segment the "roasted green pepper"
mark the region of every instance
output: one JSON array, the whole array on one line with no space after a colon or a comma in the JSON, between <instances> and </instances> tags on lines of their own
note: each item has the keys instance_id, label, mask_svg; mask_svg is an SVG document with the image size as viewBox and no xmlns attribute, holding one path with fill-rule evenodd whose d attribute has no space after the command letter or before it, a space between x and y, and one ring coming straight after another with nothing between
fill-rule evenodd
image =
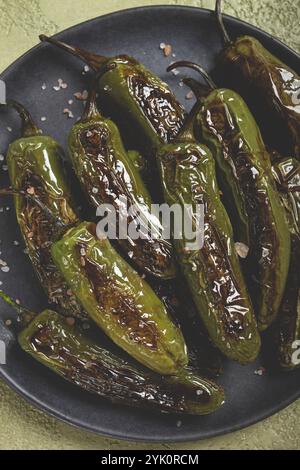
<instances>
[{"instance_id":1,"label":"roasted green pepper","mask_svg":"<svg viewBox=\"0 0 300 470\"><path fill-rule=\"evenodd\" d=\"M286 370L292 370L300 366L293 363L292 356L295 351L294 342L300 340L300 272L299 268L300 250L300 164L295 158L289 158L276 160L273 165L273 173L278 186L280 195L288 216L288 220L291 237L291 260L289 274L287 280L286 287L281 306L278 319L279 329L279 361L282 367ZM296 349L300 346L296 345Z\"/></svg>"},{"instance_id":2,"label":"roasted green pepper","mask_svg":"<svg viewBox=\"0 0 300 470\"><path fill-rule=\"evenodd\" d=\"M74 326L69 325L66 320L55 312L50 310L46 310L38 315L32 314L34 318L19 335L18 340L21 347L24 351L57 374L75 385L85 390L116 403L171 413L202 415L211 413L218 409L224 402L224 394L222 388L209 380L200 377L188 371L184 371L177 377L161 377L155 374L136 367L100 346L95 344ZM11 304L6 295L0 292L0 296ZM16 306L19 312L21 307Z\"/></svg>"},{"instance_id":3,"label":"roasted green pepper","mask_svg":"<svg viewBox=\"0 0 300 470\"><path fill-rule=\"evenodd\" d=\"M109 58L90 53L81 49L73 47L41 34L40 41L46 41L78 57L85 62L94 70L98 72L98 91L101 102L105 104L114 120L120 127L125 121L127 129L133 128L135 139L142 142L142 147L148 151L156 148L160 143L171 141L178 133L184 120L184 111L182 107L177 101L167 84L163 82L156 76L133 58L126 55Z\"/></svg>"},{"instance_id":4,"label":"roasted green pepper","mask_svg":"<svg viewBox=\"0 0 300 470\"><path fill-rule=\"evenodd\" d=\"M135 224L138 231L140 225L143 229L143 236L133 240L128 229L126 237L117 239L121 248L140 270L164 279L176 277L176 266L172 250L172 245L167 241L161 238L162 227L159 218L150 212L152 201L149 193L132 158L132 152L129 156L124 147L117 126L109 119L103 118L97 109L96 102L96 93L94 89L91 93L81 120L73 126L69 136L69 149L72 162L76 173L84 189L90 204L97 208L102 204L108 204L116 210L117 215L121 215L124 204L124 196L129 210L134 207L139 213L136 217L130 216L126 218L127 224Z\"/></svg>"},{"instance_id":5,"label":"roasted green pepper","mask_svg":"<svg viewBox=\"0 0 300 470\"><path fill-rule=\"evenodd\" d=\"M83 223L76 227L71 229L58 241L52 245L52 256L68 284L90 316L114 342L136 359L151 369L163 374L174 374L187 364L187 353L185 343L180 330L173 324L162 302L155 294L149 285L117 253L106 238L98 239L96 233L96 225L87 223Z\"/></svg>"},{"instance_id":6,"label":"roasted green pepper","mask_svg":"<svg viewBox=\"0 0 300 470\"><path fill-rule=\"evenodd\" d=\"M8 169L12 188L37 197L46 207L59 224L66 226L75 223L78 219L72 207L70 191L63 169L61 158L62 150L56 141L48 136L41 135L38 128L34 124L30 114L18 103L11 101L7 105L14 107L20 115L23 123L23 137L9 145L7 157ZM51 303L55 304L63 312L77 316L85 316L73 293L68 289L67 285L52 259L50 249L53 239L55 228L49 221L47 214L35 201L19 194L15 196L15 205L17 220L27 248L29 256L39 279Z\"/></svg>"},{"instance_id":7,"label":"roasted green pepper","mask_svg":"<svg viewBox=\"0 0 300 470\"><path fill-rule=\"evenodd\" d=\"M233 41L229 37L224 26L221 10L221 0L217 0L216 7L217 16L223 35L225 46L220 58L220 78L227 80L229 85L235 87L245 98L248 104L252 102L256 118L263 129L267 125L271 139L276 140L281 149L285 151L285 127L291 144L287 150L300 159L300 101L299 97L300 87L300 76L294 71L273 55L256 39L250 36L242 36ZM268 110L268 115L262 112L264 107ZM276 125L279 132L274 132L274 125ZM264 121L259 120L262 114L264 115ZM284 141L284 147L281 146Z\"/></svg>"},{"instance_id":8,"label":"roasted green pepper","mask_svg":"<svg viewBox=\"0 0 300 470\"><path fill-rule=\"evenodd\" d=\"M127 154L130 159L136 170L138 170L141 175L142 176L147 175L148 171L148 167L146 158L139 151L135 150L128 150Z\"/></svg>"},{"instance_id":9,"label":"roasted green pepper","mask_svg":"<svg viewBox=\"0 0 300 470\"><path fill-rule=\"evenodd\" d=\"M186 282L181 274L176 279L168 282L160 282L156 280L152 281L151 286L160 299L162 300L173 321L181 327L187 346L189 361L188 368L195 372L210 378L214 378L221 375L223 371L223 365L222 356L220 352L213 344L209 337L192 299Z\"/></svg>"},{"instance_id":10,"label":"roasted green pepper","mask_svg":"<svg viewBox=\"0 0 300 470\"><path fill-rule=\"evenodd\" d=\"M183 209L185 205L191 205L192 209L191 219L197 218L196 204L204 204L204 244L202 248L191 250L189 242L185 236L173 240L181 267L188 284L196 306L214 344L228 357L243 363L252 362L256 357L260 348L260 339L251 303L240 268L233 241L232 227L225 209L220 199L220 195L215 175L215 166L213 158L208 148L196 142L193 130L195 118L200 108L197 103L180 135L173 143L162 146L158 152L157 157L166 202L170 205L179 204Z\"/></svg>"},{"instance_id":11,"label":"roasted green pepper","mask_svg":"<svg viewBox=\"0 0 300 470\"><path fill-rule=\"evenodd\" d=\"M270 156L267 152L258 127L251 113L243 99L233 91L226 89L217 89L212 80L208 78L211 89L206 97L201 97L202 105L197 117L199 137L211 150L216 160L220 185L227 203L227 208L236 229L235 234L236 241L244 243L250 250L245 264L252 277L251 288L257 312L259 329L264 330L276 319L285 287L289 267L290 253L290 237L285 214L273 180ZM181 62L172 66L186 65L195 69L204 74L203 69L196 64Z\"/></svg>"}]
</instances>

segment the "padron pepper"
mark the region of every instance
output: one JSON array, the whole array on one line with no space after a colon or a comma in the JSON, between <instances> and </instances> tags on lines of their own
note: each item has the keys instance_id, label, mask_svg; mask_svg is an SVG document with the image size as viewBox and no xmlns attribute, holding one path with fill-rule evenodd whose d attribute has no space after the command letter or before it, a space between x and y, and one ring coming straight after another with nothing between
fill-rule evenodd
<instances>
[{"instance_id":1,"label":"padron pepper","mask_svg":"<svg viewBox=\"0 0 300 470\"><path fill-rule=\"evenodd\" d=\"M172 322L164 305L151 288L126 261L122 259L112 246L107 238L98 238L95 224L83 222L76 227L69 229L64 236L53 244L51 250L53 258L70 287L89 315L115 343L137 360L151 369L162 374L175 374L187 364L188 360L185 342L179 328Z\"/></svg>"},{"instance_id":2,"label":"padron pepper","mask_svg":"<svg viewBox=\"0 0 300 470\"><path fill-rule=\"evenodd\" d=\"M135 208L136 216L132 214L126 217L126 234L117 237L120 247L140 270L163 279L175 278L176 274L176 266L171 243L162 238L162 226L158 217L151 213L152 199L140 175L140 171L136 166L137 159L135 154L126 152L118 129L112 120L103 118L97 108L96 103L96 93L94 89L90 94L85 111L80 121L73 126L69 136L69 151L73 166L91 205L97 209L100 205L108 205L115 209L116 218L114 225L115 232L120 232L120 225L118 219L123 213L125 198L128 211ZM134 240L128 229L130 225L134 226Z\"/></svg>"},{"instance_id":3,"label":"padron pepper","mask_svg":"<svg viewBox=\"0 0 300 470\"><path fill-rule=\"evenodd\" d=\"M162 82L157 76L148 70L134 58L127 55L121 55L110 58L90 53L81 49L68 45L53 38L41 35L39 40L51 43L81 59L98 73L98 85L97 89L101 102L104 103L118 125L126 123L127 129L133 128L135 140L140 140L144 149L156 149L160 143L171 141L178 134L184 119L184 109L178 102L166 83Z\"/></svg>"},{"instance_id":4,"label":"padron pepper","mask_svg":"<svg viewBox=\"0 0 300 470\"><path fill-rule=\"evenodd\" d=\"M181 274L176 279L164 283L155 280L150 283L154 291L163 302L173 321L180 326L187 346L189 361L188 368L193 371L209 378L214 378L220 376L223 372L223 358L220 351L213 344L209 337L192 299L186 282Z\"/></svg>"},{"instance_id":5,"label":"padron pepper","mask_svg":"<svg viewBox=\"0 0 300 470\"><path fill-rule=\"evenodd\" d=\"M180 62L172 66L188 66L200 72L207 79L210 89L206 96L200 96L201 105L197 117L197 125L200 141L205 143L211 150L216 160L220 185L224 198L227 202L226 206L235 227L235 236L238 241L244 244L250 249L245 264L252 277L250 284L252 288L252 294L257 311L258 323L260 330L264 330L276 319L285 287L289 267L290 255L290 236L284 210L272 176L272 169L270 156L266 150L260 131L249 109L243 99L236 93L228 89L218 89L212 80L202 68L196 64L188 62Z\"/></svg>"},{"instance_id":6,"label":"padron pepper","mask_svg":"<svg viewBox=\"0 0 300 470\"><path fill-rule=\"evenodd\" d=\"M56 228L49 221L49 214L31 198L26 196L33 196L39 199L47 209L51 216L62 226L67 226L75 223L78 219L72 205L70 189L65 176L61 160L62 150L58 143L49 136L41 135L39 130L35 125L30 114L17 102L11 100L6 104L16 109L22 119L23 127L23 137L10 144L7 155L8 170L12 187L18 194L14 196L17 221L24 239L29 256L39 279L51 303L55 304L62 312L83 317L85 316L73 293L68 289L67 285L52 259L50 249Z\"/></svg>"},{"instance_id":7,"label":"padron pepper","mask_svg":"<svg viewBox=\"0 0 300 470\"><path fill-rule=\"evenodd\" d=\"M128 150L127 154L136 170L138 170L141 176L147 175L148 171L148 167L147 160L139 151L135 150Z\"/></svg>"},{"instance_id":8,"label":"padron pepper","mask_svg":"<svg viewBox=\"0 0 300 470\"><path fill-rule=\"evenodd\" d=\"M163 377L132 365L103 347L94 343L75 325L70 325L67 320L55 312L48 309L37 315L33 314L17 305L13 305L22 315L26 314L26 327L18 334L18 342L22 349L36 360L69 382L87 391L109 400L114 403L164 412L178 414L204 415L216 411L224 402L224 393L221 387L207 379L198 376L189 371L184 371L177 377ZM0 296L10 304L14 304L6 295L0 292Z\"/></svg>"},{"instance_id":9,"label":"padron pepper","mask_svg":"<svg viewBox=\"0 0 300 470\"><path fill-rule=\"evenodd\" d=\"M300 365L293 363L293 354L300 346L294 341L300 341L300 271L299 267L300 251L300 163L294 158L282 158L273 162L273 173L278 186L280 196L287 213L289 227L291 235L291 262L285 290L279 314L278 322L279 336L279 361L281 366L286 370L293 370Z\"/></svg>"},{"instance_id":10,"label":"padron pepper","mask_svg":"<svg viewBox=\"0 0 300 470\"><path fill-rule=\"evenodd\" d=\"M283 150L282 141L285 145L285 132L291 143L288 150L300 160L300 76L293 70L272 54L256 39L250 36L242 36L233 41L229 36L224 26L221 10L221 0L216 1L216 13L223 36L225 47L221 55L219 64L221 80L228 79L231 86L237 87L238 91L253 104L253 109L257 108L256 118L261 125L259 117L264 116L263 128L267 123L268 130L272 139L277 140ZM263 108L267 109L267 114L263 113ZM273 129L276 124L276 133Z\"/></svg>"},{"instance_id":11,"label":"padron pepper","mask_svg":"<svg viewBox=\"0 0 300 470\"><path fill-rule=\"evenodd\" d=\"M260 348L260 339L254 314L235 250L233 240L233 231L226 211L221 201L215 174L215 165L213 157L208 148L196 142L193 131L194 121L199 109L199 102L194 108L179 136L172 144L163 145L157 153L157 157L166 203L170 205L178 204L184 209L188 204L192 208L189 212L191 218L195 223L197 216L197 204L204 204L204 243L202 248L191 247L183 231L183 236L173 240L174 245L182 271L186 279L198 311L214 344L229 358L244 364L253 361L256 357Z\"/></svg>"}]
</instances>

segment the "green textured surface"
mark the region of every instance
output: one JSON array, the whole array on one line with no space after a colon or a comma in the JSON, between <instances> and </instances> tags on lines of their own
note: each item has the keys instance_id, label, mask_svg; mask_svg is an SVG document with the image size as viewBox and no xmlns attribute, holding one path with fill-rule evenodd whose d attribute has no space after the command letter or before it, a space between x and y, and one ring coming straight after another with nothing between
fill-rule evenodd
<instances>
[{"instance_id":1,"label":"green textured surface","mask_svg":"<svg viewBox=\"0 0 300 470\"><path fill-rule=\"evenodd\" d=\"M110 449L114 450L137 449L267 449L300 449L300 400L277 415L245 430L225 436L196 443L169 445L143 445L108 439L78 430L56 420L33 408L0 381L0 449ZM157 0L79 0L0 0L0 69L2 70L23 53L37 43L37 32L52 34L87 19L121 9L145 5L172 4L189 5L210 8L214 6L214 0ZM224 3L226 12L254 24L278 37L295 49L300 53L300 0L232 0Z\"/></svg>"}]
</instances>

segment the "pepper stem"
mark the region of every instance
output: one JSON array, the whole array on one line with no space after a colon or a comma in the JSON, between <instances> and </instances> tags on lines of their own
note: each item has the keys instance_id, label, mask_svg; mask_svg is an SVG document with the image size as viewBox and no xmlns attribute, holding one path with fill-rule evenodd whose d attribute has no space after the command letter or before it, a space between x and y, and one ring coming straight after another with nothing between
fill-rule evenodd
<instances>
[{"instance_id":1,"label":"pepper stem","mask_svg":"<svg viewBox=\"0 0 300 470\"><path fill-rule=\"evenodd\" d=\"M8 100L6 104L0 106L5 106L13 108L17 111L22 121L22 131L23 137L31 137L36 136L40 134L40 130L39 129L35 124L31 115L26 109L23 105L14 100Z\"/></svg>"},{"instance_id":2,"label":"pepper stem","mask_svg":"<svg viewBox=\"0 0 300 470\"><path fill-rule=\"evenodd\" d=\"M213 90L217 89L217 87L215 83L211 77L204 68L200 66L200 65L190 61L179 61L170 65L167 69L168 72L176 68L186 67L194 70L198 72L205 80L210 88Z\"/></svg>"},{"instance_id":3,"label":"pepper stem","mask_svg":"<svg viewBox=\"0 0 300 470\"><path fill-rule=\"evenodd\" d=\"M90 66L95 72L104 65L109 60L107 57L91 53L83 49L75 47L42 34L38 38L43 42L47 42L79 58L84 62Z\"/></svg>"},{"instance_id":4,"label":"pepper stem","mask_svg":"<svg viewBox=\"0 0 300 470\"><path fill-rule=\"evenodd\" d=\"M195 139L194 130L194 125L195 119L197 115L201 109L203 105L201 98L207 95L207 88L205 88L199 83L193 79L189 78L183 80L193 91L197 99L197 101L191 111L187 117L182 129L178 136L176 140L187 141ZM170 65L167 69L168 72L176 68L185 67L190 68L197 71L204 77L209 87L209 89L213 90L217 88L217 87L213 80L207 72L199 65L195 63L188 61L179 61Z\"/></svg>"},{"instance_id":5,"label":"pepper stem","mask_svg":"<svg viewBox=\"0 0 300 470\"><path fill-rule=\"evenodd\" d=\"M216 16L222 35L223 40L225 44L225 45L229 45L232 42L226 29L224 24L222 10L222 0L216 0L215 12Z\"/></svg>"},{"instance_id":6,"label":"pepper stem","mask_svg":"<svg viewBox=\"0 0 300 470\"><path fill-rule=\"evenodd\" d=\"M197 100L197 101L188 115L179 134L176 138L175 140L179 142L187 141L185 142L187 142L196 140L195 139L194 126L196 117L203 105L201 101Z\"/></svg>"},{"instance_id":7,"label":"pepper stem","mask_svg":"<svg viewBox=\"0 0 300 470\"><path fill-rule=\"evenodd\" d=\"M206 98L210 93L211 92L211 88L206 85L203 84L193 78L189 77L182 79L182 82L192 90L194 94L197 98L198 99Z\"/></svg>"},{"instance_id":8,"label":"pepper stem","mask_svg":"<svg viewBox=\"0 0 300 470\"><path fill-rule=\"evenodd\" d=\"M96 78L94 85L91 87L84 111L80 120L80 122L83 122L88 121L93 119L97 119L101 118L101 114L98 109L97 104L97 93L96 88L97 84L97 80Z\"/></svg>"},{"instance_id":9,"label":"pepper stem","mask_svg":"<svg viewBox=\"0 0 300 470\"><path fill-rule=\"evenodd\" d=\"M17 311L20 317L20 320L23 326L27 326L32 320L35 316L35 314L29 310L21 306L14 301L13 301L11 297L10 297L1 290L0 291L0 297L3 300Z\"/></svg>"}]
</instances>

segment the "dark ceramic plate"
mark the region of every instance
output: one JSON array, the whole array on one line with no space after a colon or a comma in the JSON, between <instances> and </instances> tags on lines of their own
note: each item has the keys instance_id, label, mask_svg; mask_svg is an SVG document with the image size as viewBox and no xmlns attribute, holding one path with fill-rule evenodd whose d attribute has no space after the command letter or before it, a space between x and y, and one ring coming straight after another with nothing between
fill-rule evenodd
<instances>
[{"instance_id":1,"label":"dark ceramic plate","mask_svg":"<svg viewBox=\"0 0 300 470\"><path fill-rule=\"evenodd\" d=\"M214 414L206 417L183 417L181 427L177 426L178 417L155 414L114 405L88 394L65 382L24 354L13 341L5 365L0 368L1 376L16 390L31 402L47 412L67 422L104 435L127 439L149 441L186 441L210 437L236 430L254 423L280 410L300 396L300 370L290 374L279 372L272 368L272 360L265 356L260 357L255 364L245 367L225 361L224 374L220 381L225 387L227 398L225 406ZM212 12L194 8L174 6L162 6L133 9L101 17L76 26L58 35L60 39L109 56L121 53L130 53L168 82L184 104L187 90L179 86L181 75L175 76L166 73L166 67L172 59L164 58L159 46L161 42L171 43L178 59L185 58L201 62L208 70L213 67L221 45L220 38ZM68 132L74 121L63 115L63 108L70 107L76 117L80 115L82 104L76 101L72 106L67 103L75 91L82 91L88 87L90 76L82 74L83 66L80 62L44 43L32 49L8 68L1 76L7 83L8 97L21 101L29 108L36 119L46 116L47 120L40 123L45 133L49 133L65 146ZM0 272L0 279L6 292L36 310L44 308L46 301L22 246L14 247L13 240L20 240L20 234L15 220L14 211L5 209L12 206L12 200L1 201L0 206L5 208L0 214L1 258L6 260L11 270L7 274ZM227 16L226 21L231 35L250 34L256 36L270 50L300 73L300 57L279 41L249 25ZM5 153L9 143L19 136L19 121L15 115L5 113L5 119L0 119L0 153ZM68 89L57 92L53 90L58 78L63 78L68 85ZM1 320L14 316L11 310L1 303ZM268 364L267 372L262 376L255 375L254 371L263 364ZM8 184L7 173L0 170L0 187ZM0 320L0 330L2 337L9 334L3 325ZM42 83L47 84L47 90L42 90ZM268 337L264 342L268 351ZM7 131L7 126L12 127L12 132Z\"/></svg>"}]
</instances>

